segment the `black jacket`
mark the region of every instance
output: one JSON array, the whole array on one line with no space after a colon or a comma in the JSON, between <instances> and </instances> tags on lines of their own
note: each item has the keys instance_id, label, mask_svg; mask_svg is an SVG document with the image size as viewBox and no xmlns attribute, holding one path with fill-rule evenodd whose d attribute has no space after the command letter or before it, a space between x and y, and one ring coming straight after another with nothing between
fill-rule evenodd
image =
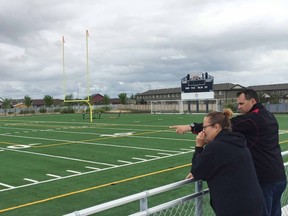
<instances>
[{"instance_id":1,"label":"black jacket","mask_svg":"<svg viewBox=\"0 0 288 216\"><path fill-rule=\"evenodd\" d=\"M276 119L273 114L266 110L264 106L260 103L254 105L250 111L246 114L236 116L231 119L232 126L233 132L238 132L244 135L247 141L247 145L251 153L258 178L259 183L272 183L284 180L286 180L285 170L284 168L279 141L278 129L279 129L278 123ZM195 125L192 129L192 133L199 133L202 129L202 124L195 123Z\"/></svg>"},{"instance_id":2,"label":"black jacket","mask_svg":"<svg viewBox=\"0 0 288 216\"><path fill-rule=\"evenodd\" d=\"M259 182L264 183L271 183L279 181L286 180L285 171L281 154L281 149L279 143L279 128L278 123L276 119L273 114L266 110L262 104L259 103L254 105L250 111L246 114L237 116L231 119L233 131L238 132L244 135L247 141L247 145L251 153L254 163Z\"/></svg>"},{"instance_id":3,"label":"black jacket","mask_svg":"<svg viewBox=\"0 0 288 216\"><path fill-rule=\"evenodd\" d=\"M214 140L206 145L205 148L196 147L192 160L192 165L191 172L196 179L206 180L210 191L211 205L217 216L258 216L263 215L264 205L263 195L260 187L257 178L251 155L246 145L246 141L243 135L236 133L223 130L216 136Z\"/></svg>"}]
</instances>

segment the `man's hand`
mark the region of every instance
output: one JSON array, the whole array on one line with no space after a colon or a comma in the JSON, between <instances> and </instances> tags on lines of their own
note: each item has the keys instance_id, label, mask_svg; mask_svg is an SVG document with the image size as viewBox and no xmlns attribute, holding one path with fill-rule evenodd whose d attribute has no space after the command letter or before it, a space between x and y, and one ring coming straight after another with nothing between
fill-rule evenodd
<instances>
[{"instance_id":1,"label":"man's hand","mask_svg":"<svg viewBox=\"0 0 288 216\"><path fill-rule=\"evenodd\" d=\"M172 129L176 129L176 133L179 134L183 134L187 132L191 132L191 128L190 125L174 125L169 127Z\"/></svg>"},{"instance_id":2,"label":"man's hand","mask_svg":"<svg viewBox=\"0 0 288 216\"><path fill-rule=\"evenodd\" d=\"M189 173L186 177L186 179L193 179L195 177L191 174L193 173Z\"/></svg>"}]
</instances>

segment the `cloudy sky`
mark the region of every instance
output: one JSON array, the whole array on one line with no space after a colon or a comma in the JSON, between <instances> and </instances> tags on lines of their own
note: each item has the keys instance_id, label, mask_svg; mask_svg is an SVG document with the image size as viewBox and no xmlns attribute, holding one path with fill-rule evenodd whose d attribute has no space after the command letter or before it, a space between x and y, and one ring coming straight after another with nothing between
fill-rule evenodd
<instances>
[{"instance_id":1,"label":"cloudy sky","mask_svg":"<svg viewBox=\"0 0 288 216\"><path fill-rule=\"evenodd\" d=\"M229 82L245 86L267 84L288 83L288 0L144 0L33 0L0 0L0 98L23 98L26 94L35 99L40 99L47 95L63 99L65 92L79 98L84 98L89 93L107 94L111 99L124 91L128 96L151 89L180 87L180 80L189 73L202 72L207 72L214 77L214 83L224 83ZM89 30L88 47L89 83L87 79L86 30ZM64 62L65 76L63 76L63 60L62 35L65 39L64 50Z\"/></svg>"}]
</instances>

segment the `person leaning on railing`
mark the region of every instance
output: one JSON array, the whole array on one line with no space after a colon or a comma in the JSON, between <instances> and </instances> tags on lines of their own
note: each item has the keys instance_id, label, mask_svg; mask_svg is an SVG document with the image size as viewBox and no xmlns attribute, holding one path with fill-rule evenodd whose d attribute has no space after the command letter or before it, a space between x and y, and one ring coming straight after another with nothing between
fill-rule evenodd
<instances>
[{"instance_id":1,"label":"person leaning on railing","mask_svg":"<svg viewBox=\"0 0 288 216\"><path fill-rule=\"evenodd\" d=\"M247 147L245 138L241 133L232 132L230 118L233 114L231 110L227 109L222 112L214 112L210 113L204 118L203 125L203 131L197 134L195 150L192 161L191 173L186 177L189 179L195 177L195 179L207 181L210 193L211 205L216 215L251 216L261 216L266 215L265 205L263 196L256 174L251 155Z\"/></svg>"},{"instance_id":2,"label":"person leaning on railing","mask_svg":"<svg viewBox=\"0 0 288 216\"><path fill-rule=\"evenodd\" d=\"M264 196L266 208L269 216L281 216L281 196L285 189L287 184L285 171L281 154L281 149L279 143L279 125L274 115L267 110L265 108L260 102L257 93L252 89L245 89L237 93L237 100L238 108L242 115L235 116L231 120L233 132L238 132L244 135L247 141L247 145L251 153L259 182ZM190 125L179 125L171 126L171 128L175 128L177 133L181 134L190 131L196 134L203 130L203 124L194 123Z\"/></svg>"}]
</instances>

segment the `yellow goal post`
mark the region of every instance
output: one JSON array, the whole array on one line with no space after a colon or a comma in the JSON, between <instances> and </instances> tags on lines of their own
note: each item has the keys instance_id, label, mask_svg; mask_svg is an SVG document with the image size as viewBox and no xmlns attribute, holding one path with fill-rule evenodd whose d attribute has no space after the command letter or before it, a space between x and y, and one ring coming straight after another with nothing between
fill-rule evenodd
<instances>
[{"instance_id":1,"label":"yellow goal post","mask_svg":"<svg viewBox=\"0 0 288 216\"><path fill-rule=\"evenodd\" d=\"M89 33L87 29L86 32L86 67L87 85L87 99L85 100L86 99L80 100L82 99L72 100L66 100L66 81L65 62L64 44L65 44L64 36L62 36L62 42L61 40L62 46L62 61L63 79L64 98L64 102L67 103L84 102L88 104L90 112L90 122L93 122L93 105L91 105L90 100L90 84L89 67L88 48L88 43Z\"/></svg>"}]
</instances>

